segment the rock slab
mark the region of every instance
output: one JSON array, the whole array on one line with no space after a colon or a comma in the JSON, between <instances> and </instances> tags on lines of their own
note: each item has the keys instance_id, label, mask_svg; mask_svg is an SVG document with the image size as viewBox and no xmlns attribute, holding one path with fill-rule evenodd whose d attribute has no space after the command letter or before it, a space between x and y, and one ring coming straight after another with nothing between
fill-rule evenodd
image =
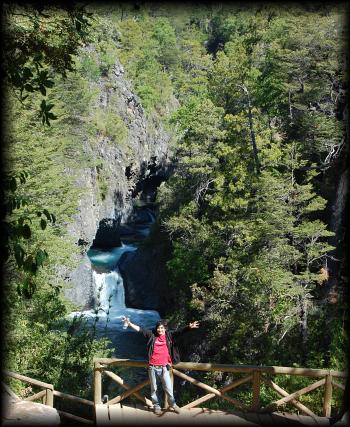
<instances>
[{"instance_id":1,"label":"rock slab","mask_svg":"<svg viewBox=\"0 0 350 427\"><path fill-rule=\"evenodd\" d=\"M16 400L5 396L2 403L2 426L59 426L61 421L57 410L44 404L20 400Z\"/></svg>"}]
</instances>

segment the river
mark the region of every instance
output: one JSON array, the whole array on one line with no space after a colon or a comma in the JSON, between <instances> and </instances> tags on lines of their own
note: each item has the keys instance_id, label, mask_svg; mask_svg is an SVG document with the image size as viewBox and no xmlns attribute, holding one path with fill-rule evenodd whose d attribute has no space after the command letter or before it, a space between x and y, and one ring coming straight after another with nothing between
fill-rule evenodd
<instances>
[{"instance_id":1,"label":"river","mask_svg":"<svg viewBox=\"0 0 350 427\"><path fill-rule=\"evenodd\" d=\"M96 300L96 308L91 310L70 313L70 317L83 315L92 323L96 318L96 309L98 318L96 325L97 337L107 337L111 342L111 347L115 348L113 356L118 358L147 359L146 346L146 341L142 334L136 332L130 328L124 330L121 318L126 315L132 322L147 329L152 329L160 318L159 313L154 310L145 310L126 307L125 302L125 293L123 279L118 267L119 260L124 253L130 251L136 251L140 242L149 234L151 225L154 221L154 213L148 208L143 211L143 221L125 224L129 232L121 236L122 246L106 250L99 248L91 248L87 254L91 262ZM145 221L145 212L147 216Z\"/></svg>"}]
</instances>

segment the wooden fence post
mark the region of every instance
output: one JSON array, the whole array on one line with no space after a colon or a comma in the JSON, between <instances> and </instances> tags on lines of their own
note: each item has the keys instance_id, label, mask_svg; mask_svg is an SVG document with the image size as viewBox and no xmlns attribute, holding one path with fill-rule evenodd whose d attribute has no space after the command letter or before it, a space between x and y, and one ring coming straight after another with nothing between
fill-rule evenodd
<instances>
[{"instance_id":1,"label":"wooden fence post","mask_svg":"<svg viewBox=\"0 0 350 427\"><path fill-rule=\"evenodd\" d=\"M102 402L102 375L100 370L101 366L99 362L95 362L94 365L94 403L95 405L103 403Z\"/></svg>"},{"instance_id":2,"label":"wooden fence post","mask_svg":"<svg viewBox=\"0 0 350 427\"><path fill-rule=\"evenodd\" d=\"M258 371L253 371L253 381L252 388L253 392L252 401L252 410L254 411L258 411L260 406L260 372Z\"/></svg>"},{"instance_id":3,"label":"wooden fence post","mask_svg":"<svg viewBox=\"0 0 350 427\"><path fill-rule=\"evenodd\" d=\"M325 385L325 390L323 406L323 414L326 418L331 416L331 408L332 388L332 374L327 374L325 380L326 380Z\"/></svg>"},{"instance_id":4,"label":"wooden fence post","mask_svg":"<svg viewBox=\"0 0 350 427\"><path fill-rule=\"evenodd\" d=\"M53 407L54 399L54 394L53 385L52 388L48 388L46 389L45 404L48 406Z\"/></svg>"}]
</instances>

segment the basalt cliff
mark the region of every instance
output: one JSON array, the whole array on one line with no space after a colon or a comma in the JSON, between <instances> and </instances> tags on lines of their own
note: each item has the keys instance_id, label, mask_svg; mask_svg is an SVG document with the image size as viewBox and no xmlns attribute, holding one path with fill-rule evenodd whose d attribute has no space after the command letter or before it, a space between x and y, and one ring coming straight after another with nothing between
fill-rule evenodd
<instances>
[{"instance_id":1,"label":"basalt cliff","mask_svg":"<svg viewBox=\"0 0 350 427\"><path fill-rule=\"evenodd\" d=\"M81 168L76 184L82 189L77 211L69 225L69 232L81 251L76 260L77 266L73 271L63 272L67 285L65 292L66 297L83 309L91 308L94 298L91 263L86 253L92 245L103 248L107 248L120 245L120 225L128 221L133 214L136 203L154 201L157 186L168 176L171 154L168 147L172 136L164 127L159 119L147 117L139 98L133 91L131 83L126 79L123 66L117 61L108 74L101 77L99 84L99 98L100 108L114 111L122 120L127 130L127 135L122 144L111 144L107 136L96 136L93 146L89 142L84 143L84 150L91 159L92 166ZM176 100L166 107L170 110L176 107ZM135 306L138 301L128 301L129 292L126 292L127 302ZM132 289L130 295L134 295Z\"/></svg>"}]
</instances>

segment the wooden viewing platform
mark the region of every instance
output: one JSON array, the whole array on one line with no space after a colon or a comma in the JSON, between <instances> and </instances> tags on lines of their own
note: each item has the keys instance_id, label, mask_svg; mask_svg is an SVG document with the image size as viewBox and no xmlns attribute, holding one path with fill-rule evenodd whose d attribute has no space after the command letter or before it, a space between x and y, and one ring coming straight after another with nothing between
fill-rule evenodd
<instances>
[{"instance_id":1,"label":"wooden viewing platform","mask_svg":"<svg viewBox=\"0 0 350 427\"><path fill-rule=\"evenodd\" d=\"M5 371L3 376L27 382L36 389L31 396L27 396L24 401L34 402L39 400L42 404L54 408L57 399L64 399L86 408L85 415L70 413L58 410L61 419L70 420L80 423L100 426L117 425L160 425L164 424L177 425L213 425L230 424L236 426L280 425L285 426L347 426L349 419L335 422L331 418L333 389L337 387L343 394L348 373L334 370L271 366L256 366L182 362L175 365L170 372L172 379L176 376L190 385L202 389L202 396L182 406L180 415L169 409L165 398L165 408L161 415L153 414L152 403L148 397L150 393L148 377L139 384L129 384L111 369L121 367L148 368L148 361L110 358L94 358L94 401L89 400L57 391L52 385L16 373ZM199 380L197 375L190 376L191 371L218 372L229 373L231 382L220 389L215 388ZM298 390L288 391L281 387L280 377L287 376L291 377L296 376L310 378L309 384ZM321 391L323 396L320 408L310 409L303 400L303 396L315 390ZM122 390L117 396L109 396L108 400L102 401L104 396L102 376L106 377ZM209 409L207 402L213 398L225 401L225 409L219 410ZM263 405L261 394L263 384L265 390L272 390L277 398ZM229 394L232 390L239 389L243 384L245 388L245 402L238 400L239 396ZM3 383L3 388L14 398L18 398L10 390L7 384ZM131 396L141 403L135 403L129 399ZM248 394L250 388L250 403L246 401ZM140 390L147 388L142 395ZM288 412L292 407L294 413Z\"/></svg>"},{"instance_id":2,"label":"wooden viewing platform","mask_svg":"<svg viewBox=\"0 0 350 427\"><path fill-rule=\"evenodd\" d=\"M164 411L161 415L155 415L149 407L135 404L131 405L113 404L115 405L101 404L96 405L96 425L99 426L133 425L137 426L154 425L189 425L198 426L202 425L207 426L211 425L216 426L226 425L248 427L264 426L299 427L304 426L317 427L330 426L332 425L328 417L314 417L280 412L266 413L242 412L232 412L200 408L183 409L181 414L177 414L173 411L169 409ZM335 423L334 426L339 427L348 424Z\"/></svg>"}]
</instances>

